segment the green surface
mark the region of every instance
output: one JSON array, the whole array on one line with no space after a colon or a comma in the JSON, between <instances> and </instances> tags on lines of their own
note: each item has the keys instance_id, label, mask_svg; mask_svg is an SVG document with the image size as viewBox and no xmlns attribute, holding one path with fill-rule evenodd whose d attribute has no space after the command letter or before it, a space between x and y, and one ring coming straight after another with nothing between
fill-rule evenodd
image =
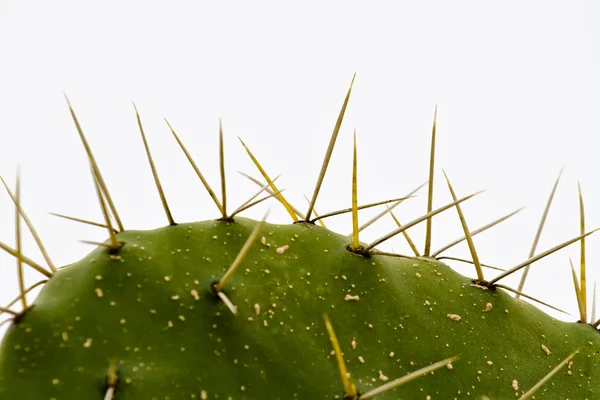
<instances>
[{"instance_id":1,"label":"green surface","mask_svg":"<svg viewBox=\"0 0 600 400\"><path fill-rule=\"evenodd\" d=\"M10 327L0 347L0 399L104 399L109 362L115 361L120 377L115 399L341 399L345 395L322 315L330 316L351 374L360 393L445 358L460 355L452 369L444 368L376 397L380 399L479 399L485 394L491 399L516 399L577 348L582 349L569 368L565 367L534 396L539 399L600 399L600 333L587 324L559 322L528 303L516 299L501 290L482 290L441 262L376 256L368 258L348 252L349 238L310 224L265 225L244 261L225 287L224 291L239 310L237 317L210 291L211 284L223 276L257 222L237 217L234 222L208 221L170 226L151 231L125 231L116 237L126 243L116 257L100 246L81 261L61 268L44 287L30 312ZM290 247L280 255L276 249L286 245ZM460 315L460 321L448 318L448 314ZM270 246L260 244L263 236Z\"/></svg>"}]
</instances>

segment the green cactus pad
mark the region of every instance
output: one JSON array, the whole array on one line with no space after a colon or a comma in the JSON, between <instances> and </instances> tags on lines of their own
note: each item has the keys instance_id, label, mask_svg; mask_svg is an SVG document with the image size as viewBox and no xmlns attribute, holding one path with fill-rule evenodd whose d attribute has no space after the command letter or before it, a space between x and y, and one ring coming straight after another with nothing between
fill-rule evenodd
<instances>
[{"instance_id":1,"label":"green cactus pad","mask_svg":"<svg viewBox=\"0 0 600 400\"><path fill-rule=\"evenodd\" d=\"M577 348L580 353L535 394L538 399L600 399L600 334L589 324L560 322L500 289L481 287L434 259L410 259L380 255L364 256L347 251L351 239L312 224L264 225L242 262L222 290L239 311L236 316L211 289L230 266L257 222L237 216L233 221L209 221L174 225L150 231L123 231L116 238L125 245L115 252L102 245L80 261L59 269L46 284L30 310L12 323L0 348L0 399L104 399L112 375L118 375L114 399L344 399L344 389L323 316L327 314L334 328L349 372L360 394L447 357L460 356L450 365L374 397L378 399L512 399L519 397Z\"/></svg>"}]
</instances>

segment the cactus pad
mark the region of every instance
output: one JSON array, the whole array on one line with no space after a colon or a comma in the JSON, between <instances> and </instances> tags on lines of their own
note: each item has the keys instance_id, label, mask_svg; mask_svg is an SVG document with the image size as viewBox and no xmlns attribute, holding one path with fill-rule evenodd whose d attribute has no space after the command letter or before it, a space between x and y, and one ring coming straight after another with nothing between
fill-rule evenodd
<instances>
[{"instance_id":1,"label":"cactus pad","mask_svg":"<svg viewBox=\"0 0 600 400\"><path fill-rule=\"evenodd\" d=\"M565 398L576 389L580 399L600 397L597 380L600 375L600 335L589 325L556 321L525 301L517 300L500 289L483 289L436 260L405 259L380 255L365 257L348 251L349 239L312 224L265 225L224 290L239 312L235 316L210 289L222 277L257 222L238 217L234 222L210 221L169 226L151 231L126 231L116 236L124 245L116 255L101 246L79 262L61 268L45 286L31 309L11 326L0 350L0 398L49 399L101 399L107 388L107 376L112 364L119 375L115 398L134 399L230 398L235 399L343 398L344 394L322 314L330 315L348 370L361 393L441 359L459 355L459 359L440 370L376 397L382 399L413 398L511 398L532 386L575 348L582 348L575 361L543 389L543 398Z\"/></svg>"}]
</instances>

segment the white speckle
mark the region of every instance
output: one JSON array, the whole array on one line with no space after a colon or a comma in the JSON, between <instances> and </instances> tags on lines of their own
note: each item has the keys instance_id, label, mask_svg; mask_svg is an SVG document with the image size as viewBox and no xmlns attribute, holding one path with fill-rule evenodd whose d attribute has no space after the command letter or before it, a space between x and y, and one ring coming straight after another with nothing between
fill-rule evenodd
<instances>
[{"instance_id":1,"label":"white speckle","mask_svg":"<svg viewBox=\"0 0 600 400\"><path fill-rule=\"evenodd\" d=\"M421 274L417 272L415 275L417 278L421 278Z\"/></svg>"},{"instance_id":2,"label":"white speckle","mask_svg":"<svg viewBox=\"0 0 600 400\"><path fill-rule=\"evenodd\" d=\"M256 315L259 315L260 311L260 305L257 303L255 303L254 306L254 308Z\"/></svg>"},{"instance_id":3,"label":"white speckle","mask_svg":"<svg viewBox=\"0 0 600 400\"><path fill-rule=\"evenodd\" d=\"M453 370L453 366L452 363L448 363L447 365L446 363L446 368L449 370Z\"/></svg>"},{"instance_id":4,"label":"white speckle","mask_svg":"<svg viewBox=\"0 0 600 400\"><path fill-rule=\"evenodd\" d=\"M357 346L357 343L355 339L353 339L351 343L351 346L353 350L355 350Z\"/></svg>"},{"instance_id":5,"label":"white speckle","mask_svg":"<svg viewBox=\"0 0 600 400\"><path fill-rule=\"evenodd\" d=\"M171 277L169 276L164 276L164 280L167 282L169 282L171 279Z\"/></svg>"},{"instance_id":6,"label":"white speckle","mask_svg":"<svg viewBox=\"0 0 600 400\"><path fill-rule=\"evenodd\" d=\"M205 390L201 390L200 397L203 400L204 400L208 399L208 395L206 391Z\"/></svg>"},{"instance_id":7,"label":"white speckle","mask_svg":"<svg viewBox=\"0 0 600 400\"><path fill-rule=\"evenodd\" d=\"M185 316L181 315L178 317L183 323L185 320Z\"/></svg>"},{"instance_id":8,"label":"white speckle","mask_svg":"<svg viewBox=\"0 0 600 400\"><path fill-rule=\"evenodd\" d=\"M58 378L54 378L52 381L53 386L54 385L58 385L60 384L60 380Z\"/></svg>"},{"instance_id":9,"label":"white speckle","mask_svg":"<svg viewBox=\"0 0 600 400\"><path fill-rule=\"evenodd\" d=\"M360 362L364 364L365 362L364 358L362 356L358 356L359 363Z\"/></svg>"},{"instance_id":10,"label":"white speckle","mask_svg":"<svg viewBox=\"0 0 600 400\"><path fill-rule=\"evenodd\" d=\"M393 358L395 354L392 350L389 354L389 357L392 358Z\"/></svg>"},{"instance_id":11,"label":"white speckle","mask_svg":"<svg viewBox=\"0 0 600 400\"><path fill-rule=\"evenodd\" d=\"M62 332L62 338L64 342L65 340L65 342L69 340L68 333L66 332Z\"/></svg>"},{"instance_id":12,"label":"white speckle","mask_svg":"<svg viewBox=\"0 0 600 400\"><path fill-rule=\"evenodd\" d=\"M461 320L461 316L457 314L447 314L447 318L448 318L454 321L459 321Z\"/></svg>"},{"instance_id":13,"label":"white speckle","mask_svg":"<svg viewBox=\"0 0 600 400\"><path fill-rule=\"evenodd\" d=\"M121 325L124 325L126 323L126 319L121 319L120 322Z\"/></svg>"},{"instance_id":14,"label":"white speckle","mask_svg":"<svg viewBox=\"0 0 600 400\"><path fill-rule=\"evenodd\" d=\"M286 245L282 246L276 249L276 251L278 254L282 254L289 249L289 245Z\"/></svg>"},{"instance_id":15,"label":"white speckle","mask_svg":"<svg viewBox=\"0 0 600 400\"><path fill-rule=\"evenodd\" d=\"M95 279L99 281L103 279L102 275L97 275L96 274Z\"/></svg>"},{"instance_id":16,"label":"white speckle","mask_svg":"<svg viewBox=\"0 0 600 400\"><path fill-rule=\"evenodd\" d=\"M427 300L426 299L424 305L427 306L431 305L429 304L431 303Z\"/></svg>"},{"instance_id":17,"label":"white speckle","mask_svg":"<svg viewBox=\"0 0 600 400\"><path fill-rule=\"evenodd\" d=\"M541 347L544 352L545 353L547 354L545 355L550 355L551 353L548 347L543 344L542 343Z\"/></svg>"},{"instance_id":18,"label":"white speckle","mask_svg":"<svg viewBox=\"0 0 600 400\"><path fill-rule=\"evenodd\" d=\"M389 379L388 377L383 374L381 370L379 370L379 379L382 381L388 381Z\"/></svg>"},{"instance_id":19,"label":"white speckle","mask_svg":"<svg viewBox=\"0 0 600 400\"><path fill-rule=\"evenodd\" d=\"M512 386L515 391L517 391L519 389L518 382L517 380L513 380L512 382Z\"/></svg>"},{"instance_id":20,"label":"white speckle","mask_svg":"<svg viewBox=\"0 0 600 400\"><path fill-rule=\"evenodd\" d=\"M487 365L492 366L493 364L494 363L490 360L488 360L487 363Z\"/></svg>"},{"instance_id":21,"label":"white speckle","mask_svg":"<svg viewBox=\"0 0 600 400\"><path fill-rule=\"evenodd\" d=\"M219 236L215 235L211 238L214 240L218 239L218 237Z\"/></svg>"},{"instance_id":22,"label":"white speckle","mask_svg":"<svg viewBox=\"0 0 600 400\"><path fill-rule=\"evenodd\" d=\"M174 295L170 297L172 298L170 299L175 300L179 300L179 296L178 295Z\"/></svg>"},{"instance_id":23,"label":"white speckle","mask_svg":"<svg viewBox=\"0 0 600 400\"><path fill-rule=\"evenodd\" d=\"M267 247L271 247L271 244L267 242L266 237L262 236L260 242L261 240L261 244Z\"/></svg>"},{"instance_id":24,"label":"white speckle","mask_svg":"<svg viewBox=\"0 0 600 400\"><path fill-rule=\"evenodd\" d=\"M100 298L103 297L103 293L102 289L98 288L96 288L95 290L96 296Z\"/></svg>"},{"instance_id":25,"label":"white speckle","mask_svg":"<svg viewBox=\"0 0 600 400\"><path fill-rule=\"evenodd\" d=\"M492 303L488 302L488 304L487 302L484 310L481 311L484 312L489 312L491 311L493 307Z\"/></svg>"},{"instance_id":26,"label":"white speckle","mask_svg":"<svg viewBox=\"0 0 600 400\"><path fill-rule=\"evenodd\" d=\"M198 301L200 298L197 290L196 289L192 289L191 292L190 292L195 301Z\"/></svg>"},{"instance_id":27,"label":"white speckle","mask_svg":"<svg viewBox=\"0 0 600 400\"><path fill-rule=\"evenodd\" d=\"M92 344L92 338L87 338L83 345L84 348L90 348Z\"/></svg>"},{"instance_id":28,"label":"white speckle","mask_svg":"<svg viewBox=\"0 0 600 400\"><path fill-rule=\"evenodd\" d=\"M354 295L354 296L347 293L344 299L346 301L359 301L360 299L359 295Z\"/></svg>"}]
</instances>

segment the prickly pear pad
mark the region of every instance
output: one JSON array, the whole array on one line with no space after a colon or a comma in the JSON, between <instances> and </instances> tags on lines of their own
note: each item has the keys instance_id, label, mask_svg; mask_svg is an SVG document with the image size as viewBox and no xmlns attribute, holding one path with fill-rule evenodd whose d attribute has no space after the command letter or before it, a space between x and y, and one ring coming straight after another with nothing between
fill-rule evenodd
<instances>
[{"instance_id":1,"label":"prickly pear pad","mask_svg":"<svg viewBox=\"0 0 600 400\"><path fill-rule=\"evenodd\" d=\"M545 399L600 398L600 335L591 325L556 321L536 308L497 289L484 290L438 261L409 259L378 255L367 257L347 251L351 239L311 224L265 225L242 262L223 290L239 311L235 316L210 289L229 267L257 222L237 217L234 222L212 221L180 224L149 231L125 231L116 236L124 245L115 255L101 245L79 262L60 268L41 291L32 309L10 327L0 349L0 399L102 399L106 390L107 372L113 362L119 377L115 399L337 399L345 397L323 317L325 312L332 321L351 376L361 393L447 357L459 355L461 359L436 372L375 397L389 399L513 398L520 396L577 347L581 353L535 395Z\"/></svg>"}]
</instances>

